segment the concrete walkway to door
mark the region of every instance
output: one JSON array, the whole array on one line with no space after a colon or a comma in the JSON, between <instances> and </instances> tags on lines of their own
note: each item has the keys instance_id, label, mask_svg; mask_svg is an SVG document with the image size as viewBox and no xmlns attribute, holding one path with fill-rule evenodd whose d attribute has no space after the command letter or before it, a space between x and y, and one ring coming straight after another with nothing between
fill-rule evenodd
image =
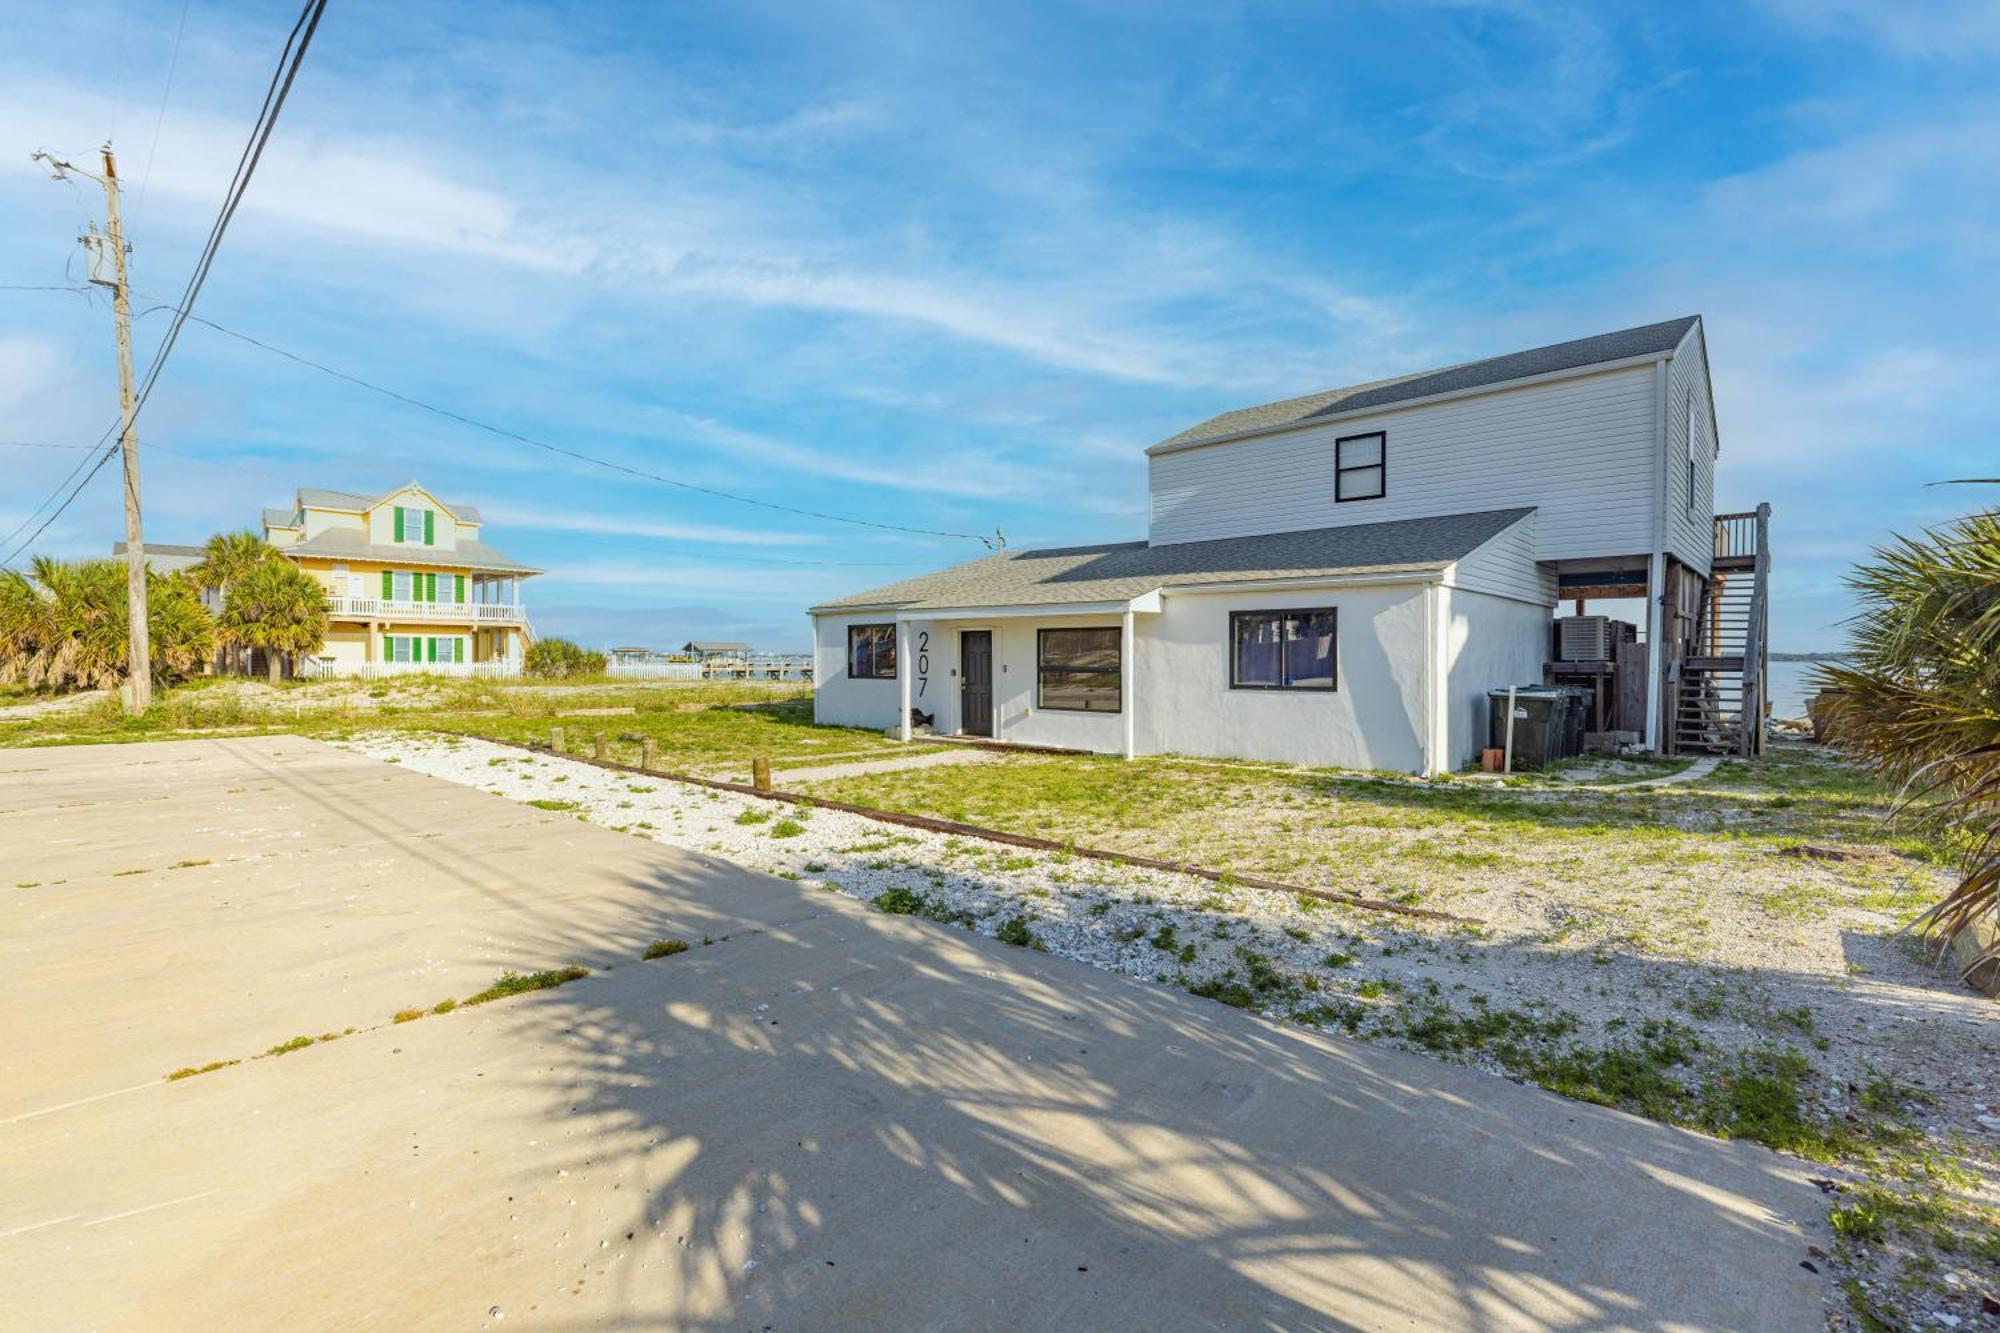
<instances>
[{"instance_id":1,"label":"concrete walkway to door","mask_svg":"<svg viewBox=\"0 0 2000 1333\"><path fill-rule=\"evenodd\" d=\"M876 914L848 900L298 739L271 738L0 752L0 964L10 985L0 1040L0 1277L8 1323L28 1328L266 1327L531 1328L1818 1329L1817 1281L1798 1266L1819 1200L1796 1163L1390 1050L1354 1045L925 921ZM400 1024L390 1014L484 987L497 974L577 962L593 975L557 989ZM696 943L688 953L640 963L646 942L669 935ZM322 1033L338 1039L259 1059L258 1052ZM243 1061L170 1083L170 1069Z\"/></svg>"}]
</instances>

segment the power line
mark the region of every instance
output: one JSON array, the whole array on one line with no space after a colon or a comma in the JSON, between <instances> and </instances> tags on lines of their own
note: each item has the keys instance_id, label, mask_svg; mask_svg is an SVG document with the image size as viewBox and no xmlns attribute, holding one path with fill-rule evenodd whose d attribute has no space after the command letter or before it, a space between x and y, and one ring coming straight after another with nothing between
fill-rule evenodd
<instances>
[{"instance_id":1,"label":"power line","mask_svg":"<svg viewBox=\"0 0 2000 1333\"><path fill-rule=\"evenodd\" d=\"M191 0L183 0L183 6L178 21L152 140L141 176L138 194L133 211L135 216L143 207L171 93Z\"/></svg>"},{"instance_id":2,"label":"power line","mask_svg":"<svg viewBox=\"0 0 2000 1333\"><path fill-rule=\"evenodd\" d=\"M131 436L141 412L205 282L216 253L267 144L326 5L326 0L306 0L285 44L221 208L165 335L141 386L116 427L122 440ZM0 558L0 567L5 567L68 508L116 449L108 449L32 534ZM1 545L25 528L49 504L46 499ZM63 168L58 166L58 179L66 179ZM59 494L69 477L51 495ZM128 503L136 503L136 496L128 496Z\"/></svg>"},{"instance_id":3,"label":"power line","mask_svg":"<svg viewBox=\"0 0 2000 1333\"><path fill-rule=\"evenodd\" d=\"M485 433L613 471L700 494L788 514L884 530L981 542L992 549L996 539L969 533L931 529L852 517L783 504L696 484L554 444L459 413L337 369L195 314L183 318L350 384ZM173 310L173 306L159 305L142 312L140 318L157 310Z\"/></svg>"},{"instance_id":4,"label":"power line","mask_svg":"<svg viewBox=\"0 0 2000 1333\"><path fill-rule=\"evenodd\" d=\"M218 215L164 337L136 397L129 419L134 423L150 395L207 278L221 242L261 158L325 8L327 0L307 0L282 51L258 115Z\"/></svg>"}]
</instances>

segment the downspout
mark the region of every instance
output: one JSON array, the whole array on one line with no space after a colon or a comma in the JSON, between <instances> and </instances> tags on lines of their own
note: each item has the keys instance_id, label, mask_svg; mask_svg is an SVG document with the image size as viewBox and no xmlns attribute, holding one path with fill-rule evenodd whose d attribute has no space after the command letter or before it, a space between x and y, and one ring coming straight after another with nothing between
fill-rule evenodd
<instances>
[{"instance_id":1,"label":"downspout","mask_svg":"<svg viewBox=\"0 0 2000 1333\"><path fill-rule=\"evenodd\" d=\"M814 725L821 725L820 716L820 684L823 679L820 666L820 642L818 636L818 617L809 613L808 619L813 632L813 682L812 697L813 719Z\"/></svg>"},{"instance_id":2,"label":"downspout","mask_svg":"<svg viewBox=\"0 0 2000 1333\"><path fill-rule=\"evenodd\" d=\"M1437 601L1438 585L1433 579L1424 582L1425 644L1423 686L1423 776L1435 776L1441 771L1438 762L1437 717L1441 651L1439 646Z\"/></svg>"},{"instance_id":3,"label":"downspout","mask_svg":"<svg viewBox=\"0 0 2000 1333\"><path fill-rule=\"evenodd\" d=\"M1656 467L1654 481L1653 548L1649 566L1648 589L1648 620L1646 748L1655 753L1661 751L1660 722L1665 703L1662 676L1664 653L1664 583L1665 565L1667 470L1666 421L1667 411L1667 360L1655 361L1655 429Z\"/></svg>"}]
</instances>

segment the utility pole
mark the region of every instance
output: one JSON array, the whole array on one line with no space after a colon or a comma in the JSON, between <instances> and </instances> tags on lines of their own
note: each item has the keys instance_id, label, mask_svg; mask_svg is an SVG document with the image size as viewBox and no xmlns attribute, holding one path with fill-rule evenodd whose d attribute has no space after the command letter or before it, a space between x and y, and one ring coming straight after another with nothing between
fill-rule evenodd
<instances>
[{"instance_id":1,"label":"utility pole","mask_svg":"<svg viewBox=\"0 0 2000 1333\"><path fill-rule=\"evenodd\" d=\"M120 191L114 152L108 142L101 148L104 174L100 177L40 150L33 157L47 162L59 180L70 170L101 183L106 197L108 235L99 236L93 228L80 238L90 259L90 282L112 289L120 381L121 426L120 443L123 471L127 569L128 630L128 709L133 717L143 716L151 704L151 686L146 571L141 507L126 251L120 208ZM107 277L104 251L110 251Z\"/></svg>"}]
</instances>

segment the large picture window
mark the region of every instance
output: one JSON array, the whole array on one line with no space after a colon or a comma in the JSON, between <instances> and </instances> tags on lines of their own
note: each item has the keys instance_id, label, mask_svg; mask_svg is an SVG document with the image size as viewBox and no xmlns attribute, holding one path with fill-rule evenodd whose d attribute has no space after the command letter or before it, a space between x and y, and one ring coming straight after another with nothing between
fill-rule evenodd
<instances>
[{"instance_id":1,"label":"large picture window","mask_svg":"<svg viewBox=\"0 0 2000 1333\"><path fill-rule=\"evenodd\" d=\"M1121 710L1121 628L1043 629L1039 631L1037 673L1038 707L1053 710L1114 713Z\"/></svg>"},{"instance_id":2,"label":"large picture window","mask_svg":"<svg viewBox=\"0 0 2000 1333\"><path fill-rule=\"evenodd\" d=\"M1336 442L1336 501L1347 501L1380 498L1386 494L1386 435L1382 432L1340 438Z\"/></svg>"},{"instance_id":3,"label":"large picture window","mask_svg":"<svg viewBox=\"0 0 2000 1333\"><path fill-rule=\"evenodd\" d=\"M894 679L896 675L897 639L896 627L893 623L851 625L848 630L848 676L854 679Z\"/></svg>"},{"instance_id":4,"label":"large picture window","mask_svg":"<svg viewBox=\"0 0 2000 1333\"><path fill-rule=\"evenodd\" d=\"M1242 689L1333 691L1336 687L1336 611L1332 608L1235 612L1231 616L1231 688Z\"/></svg>"}]
</instances>

